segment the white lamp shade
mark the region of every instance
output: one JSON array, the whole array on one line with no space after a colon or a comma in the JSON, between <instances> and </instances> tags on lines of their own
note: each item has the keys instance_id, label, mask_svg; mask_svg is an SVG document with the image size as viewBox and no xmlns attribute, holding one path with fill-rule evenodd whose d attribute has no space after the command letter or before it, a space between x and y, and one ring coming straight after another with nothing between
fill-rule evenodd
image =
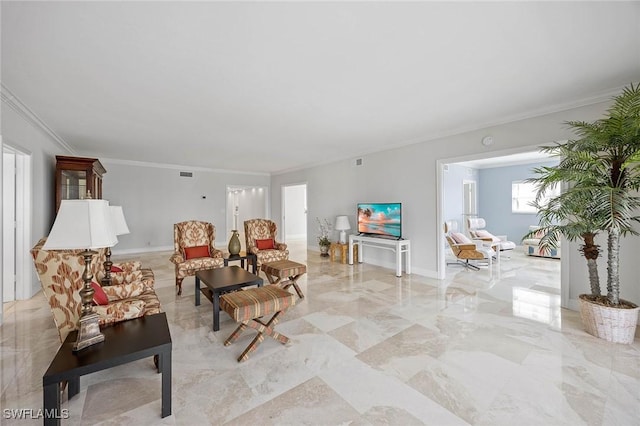
<instances>
[{"instance_id":1,"label":"white lamp shade","mask_svg":"<svg viewBox=\"0 0 640 426\"><path fill-rule=\"evenodd\" d=\"M124 216L122 206L109 206L112 217L112 221L115 231L115 235L120 235L129 234L130 232L128 227Z\"/></svg>"},{"instance_id":2,"label":"white lamp shade","mask_svg":"<svg viewBox=\"0 0 640 426\"><path fill-rule=\"evenodd\" d=\"M111 214L107 200L83 199L85 200L62 200L56 219L49 235L43 247L45 249L94 249L114 246L118 241L113 227Z\"/></svg>"},{"instance_id":3,"label":"white lamp shade","mask_svg":"<svg viewBox=\"0 0 640 426\"><path fill-rule=\"evenodd\" d=\"M335 228L336 230L341 231L347 230L351 229L349 221L348 216L338 216L336 217Z\"/></svg>"}]
</instances>

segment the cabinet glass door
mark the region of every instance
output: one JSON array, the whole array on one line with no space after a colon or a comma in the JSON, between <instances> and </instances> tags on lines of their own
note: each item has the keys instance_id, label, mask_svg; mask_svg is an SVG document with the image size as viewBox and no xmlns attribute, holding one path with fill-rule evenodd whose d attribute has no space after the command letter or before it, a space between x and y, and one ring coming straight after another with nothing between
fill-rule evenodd
<instances>
[{"instance_id":1,"label":"cabinet glass door","mask_svg":"<svg viewBox=\"0 0 640 426\"><path fill-rule=\"evenodd\" d=\"M62 171L61 194L61 199L73 200L76 199L84 199L87 192L87 175L86 171L68 170Z\"/></svg>"}]
</instances>

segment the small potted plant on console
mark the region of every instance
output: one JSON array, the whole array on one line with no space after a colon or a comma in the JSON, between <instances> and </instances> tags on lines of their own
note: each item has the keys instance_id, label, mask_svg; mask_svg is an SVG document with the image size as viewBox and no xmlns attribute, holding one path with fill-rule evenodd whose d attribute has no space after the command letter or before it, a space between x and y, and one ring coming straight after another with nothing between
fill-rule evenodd
<instances>
[{"instance_id":1,"label":"small potted plant on console","mask_svg":"<svg viewBox=\"0 0 640 426\"><path fill-rule=\"evenodd\" d=\"M327 219L325 219L322 221L318 218L316 218L318 225L318 230L319 232L317 238L318 243L320 250L321 256L328 256L329 249L331 244L329 237L331 230L331 225Z\"/></svg>"}]
</instances>

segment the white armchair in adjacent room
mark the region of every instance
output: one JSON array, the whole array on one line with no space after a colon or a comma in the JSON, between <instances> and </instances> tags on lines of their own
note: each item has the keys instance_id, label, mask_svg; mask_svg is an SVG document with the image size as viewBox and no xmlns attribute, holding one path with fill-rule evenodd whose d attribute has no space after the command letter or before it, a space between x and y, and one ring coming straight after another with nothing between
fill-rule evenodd
<instances>
[{"instance_id":1,"label":"white armchair in adjacent room","mask_svg":"<svg viewBox=\"0 0 640 426\"><path fill-rule=\"evenodd\" d=\"M478 218L468 218L467 223L469 232L472 239L478 239L489 242L497 243L501 252L509 251L515 249L516 245L514 242L507 240L507 236L505 235L496 236L492 234L485 229L486 225L485 219L477 217Z\"/></svg>"},{"instance_id":2,"label":"white armchair in adjacent room","mask_svg":"<svg viewBox=\"0 0 640 426\"><path fill-rule=\"evenodd\" d=\"M452 251L456 258L456 263L473 270L480 270L476 263L481 261L486 262L491 270L493 257L497 255L491 246L492 243L478 240L472 241L468 239L468 237L461 233L455 232L455 222L445 222L445 237Z\"/></svg>"}]
</instances>

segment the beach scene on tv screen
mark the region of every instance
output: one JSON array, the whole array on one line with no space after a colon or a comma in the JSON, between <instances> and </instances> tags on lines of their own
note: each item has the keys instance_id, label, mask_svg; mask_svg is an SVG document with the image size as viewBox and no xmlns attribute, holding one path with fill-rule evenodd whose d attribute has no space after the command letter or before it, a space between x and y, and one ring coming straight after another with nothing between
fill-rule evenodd
<instances>
[{"instance_id":1,"label":"beach scene on tv screen","mask_svg":"<svg viewBox=\"0 0 640 426\"><path fill-rule=\"evenodd\" d=\"M358 204L358 232L362 233L394 236L401 237L401 203L372 203L370 204Z\"/></svg>"}]
</instances>

